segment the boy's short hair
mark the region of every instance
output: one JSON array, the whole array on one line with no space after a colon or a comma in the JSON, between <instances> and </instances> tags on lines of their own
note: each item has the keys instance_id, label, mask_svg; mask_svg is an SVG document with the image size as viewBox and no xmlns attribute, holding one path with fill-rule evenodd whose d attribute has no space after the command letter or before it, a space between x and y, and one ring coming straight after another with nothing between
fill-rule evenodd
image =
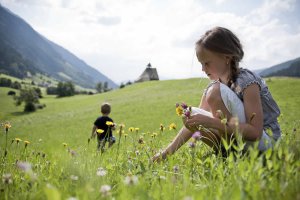
<instances>
[{"instance_id":1,"label":"boy's short hair","mask_svg":"<svg viewBox=\"0 0 300 200\"><path fill-rule=\"evenodd\" d=\"M111 110L111 105L108 103L103 103L101 106L101 113L104 114L110 114Z\"/></svg>"}]
</instances>

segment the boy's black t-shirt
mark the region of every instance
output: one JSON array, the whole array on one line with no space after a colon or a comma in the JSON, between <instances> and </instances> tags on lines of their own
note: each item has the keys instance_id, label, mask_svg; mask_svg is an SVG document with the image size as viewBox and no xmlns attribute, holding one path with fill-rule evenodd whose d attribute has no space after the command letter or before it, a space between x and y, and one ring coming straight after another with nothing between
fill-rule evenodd
<instances>
[{"instance_id":1,"label":"boy's black t-shirt","mask_svg":"<svg viewBox=\"0 0 300 200\"><path fill-rule=\"evenodd\" d=\"M106 116L100 116L102 117L98 117L94 123L94 124L98 129L102 129L104 132L100 134L97 134L98 139L100 140L105 138L106 135L106 138L111 137L112 137L112 131L110 127L110 130L107 124L106 126L106 122L109 121L113 122L113 121L110 117Z\"/></svg>"}]
</instances>

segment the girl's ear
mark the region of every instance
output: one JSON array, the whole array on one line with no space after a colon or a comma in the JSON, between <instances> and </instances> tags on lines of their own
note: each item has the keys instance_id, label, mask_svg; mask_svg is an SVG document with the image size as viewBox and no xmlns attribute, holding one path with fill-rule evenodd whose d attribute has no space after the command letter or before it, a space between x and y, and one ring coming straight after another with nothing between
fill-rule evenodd
<instances>
[{"instance_id":1,"label":"girl's ear","mask_svg":"<svg viewBox=\"0 0 300 200\"><path fill-rule=\"evenodd\" d=\"M231 61L232 57L232 56L225 55L225 60L227 65L229 65Z\"/></svg>"}]
</instances>

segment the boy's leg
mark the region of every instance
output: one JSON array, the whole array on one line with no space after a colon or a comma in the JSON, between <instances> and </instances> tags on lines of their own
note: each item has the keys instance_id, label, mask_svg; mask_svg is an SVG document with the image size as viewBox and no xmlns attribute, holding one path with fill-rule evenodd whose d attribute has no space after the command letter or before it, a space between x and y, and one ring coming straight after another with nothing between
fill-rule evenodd
<instances>
[{"instance_id":1,"label":"boy's leg","mask_svg":"<svg viewBox=\"0 0 300 200\"><path fill-rule=\"evenodd\" d=\"M110 147L114 144L116 140L114 136L111 136L109 139L109 146L107 147Z\"/></svg>"},{"instance_id":2,"label":"boy's leg","mask_svg":"<svg viewBox=\"0 0 300 200\"><path fill-rule=\"evenodd\" d=\"M98 146L97 147L98 151L101 150L101 152L104 152L105 144L106 143L105 139L100 139L102 140L98 140Z\"/></svg>"}]
</instances>

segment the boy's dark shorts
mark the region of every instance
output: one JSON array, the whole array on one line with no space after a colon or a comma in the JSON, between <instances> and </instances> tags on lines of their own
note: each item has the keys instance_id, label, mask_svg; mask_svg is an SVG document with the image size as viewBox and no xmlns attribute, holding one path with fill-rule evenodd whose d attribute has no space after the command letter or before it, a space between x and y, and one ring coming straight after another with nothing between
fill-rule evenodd
<instances>
[{"instance_id":1,"label":"boy's dark shorts","mask_svg":"<svg viewBox=\"0 0 300 200\"><path fill-rule=\"evenodd\" d=\"M115 143L116 142L116 138L113 136L106 138L100 138L102 139L98 138L99 143L100 142L103 141L111 143Z\"/></svg>"}]
</instances>

